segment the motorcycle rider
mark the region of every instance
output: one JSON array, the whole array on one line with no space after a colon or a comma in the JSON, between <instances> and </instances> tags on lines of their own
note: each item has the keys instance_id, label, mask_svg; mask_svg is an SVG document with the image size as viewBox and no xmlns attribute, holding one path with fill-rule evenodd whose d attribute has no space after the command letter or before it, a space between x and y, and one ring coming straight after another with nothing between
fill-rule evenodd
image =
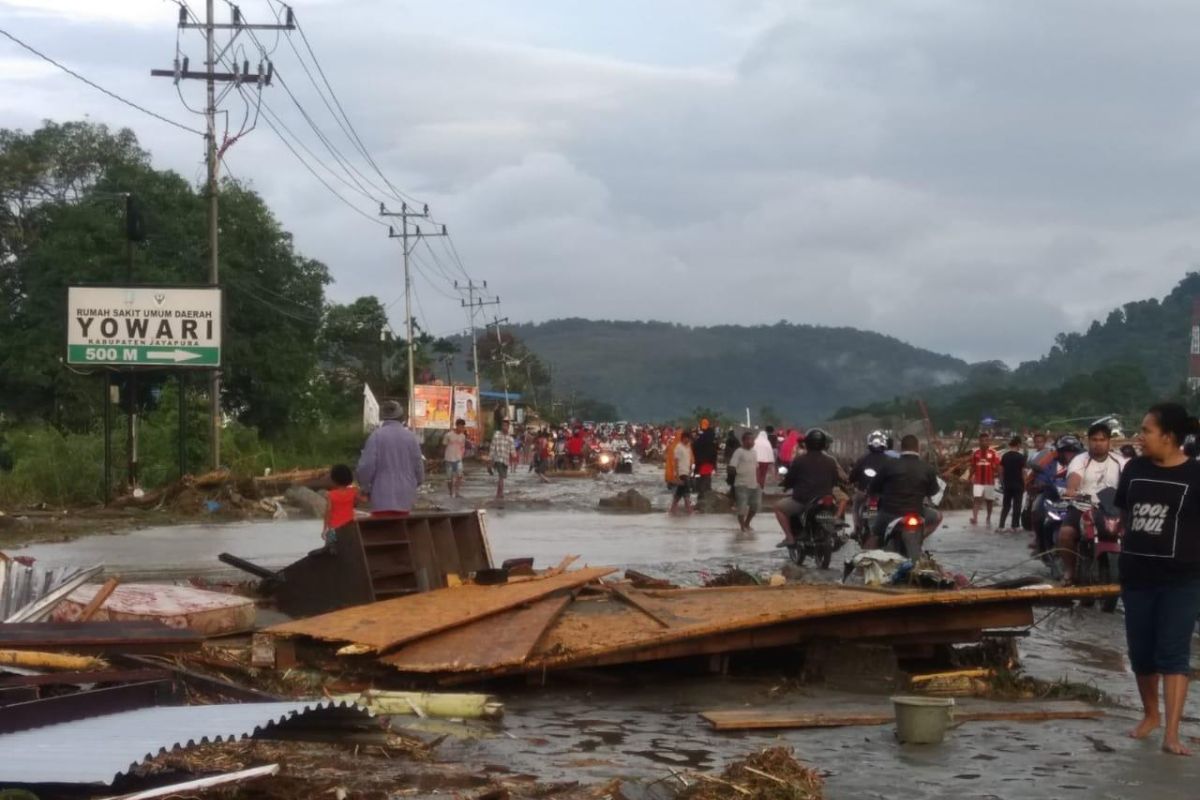
<instances>
[{"instance_id":1,"label":"motorcycle rider","mask_svg":"<svg viewBox=\"0 0 1200 800\"><path fill-rule=\"evenodd\" d=\"M791 496L780 501L775 506L775 514L785 537L776 547L786 547L794 544L798 531L793 530L792 517L803 517L813 502L833 494L835 486L840 483L845 484L848 480L840 465L827 451L831 438L826 432L818 428L808 430L804 438L804 451L797 454L789 467L782 484L784 488L791 490ZM844 518L845 503L838 508L838 519Z\"/></svg>"},{"instance_id":2,"label":"motorcycle rider","mask_svg":"<svg viewBox=\"0 0 1200 800\"><path fill-rule=\"evenodd\" d=\"M870 495L879 497L879 511L870 536L863 548L869 550L879 547L890 525L896 520L908 514L918 514L924 518L925 527L924 537L915 532L901 532L907 556L914 561L921 556L923 540L933 534L942 521L942 515L935 507L926 505L925 500L937 495L941 488L935 468L920 457L918 437L910 434L902 437L900 456L895 459L887 459L887 463L872 480L868 489Z\"/></svg>"},{"instance_id":3,"label":"motorcycle rider","mask_svg":"<svg viewBox=\"0 0 1200 800\"><path fill-rule=\"evenodd\" d=\"M1126 459L1110 451L1111 429L1103 423L1095 423L1087 431L1087 452L1076 456L1067 465L1067 485L1063 495L1064 499L1077 498L1088 503L1102 490L1108 488L1116 489ZM1058 546L1063 564L1063 584L1068 585L1074 584L1077 564L1077 545L1081 528L1082 511L1074 503L1067 512L1058 533Z\"/></svg>"},{"instance_id":4,"label":"motorcycle rider","mask_svg":"<svg viewBox=\"0 0 1200 800\"><path fill-rule=\"evenodd\" d=\"M848 479L854 488L852 511L855 536L861 538L860 526L864 509L867 503L869 487L873 477L879 473L890 458L887 453L889 440L884 431L876 430L868 435L866 441L868 452L853 465ZM869 469L872 473L867 475Z\"/></svg>"}]
</instances>

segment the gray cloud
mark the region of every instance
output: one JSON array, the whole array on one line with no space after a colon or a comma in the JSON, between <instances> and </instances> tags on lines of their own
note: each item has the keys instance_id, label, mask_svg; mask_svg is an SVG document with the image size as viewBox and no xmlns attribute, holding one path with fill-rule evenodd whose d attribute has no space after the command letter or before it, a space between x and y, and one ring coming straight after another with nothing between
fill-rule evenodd
<instances>
[{"instance_id":1,"label":"gray cloud","mask_svg":"<svg viewBox=\"0 0 1200 800\"><path fill-rule=\"evenodd\" d=\"M514 321L569 316L665 319L692 323L793 321L866 327L971 359L1037 357L1058 330L1075 328L1125 300L1165 293L1197 259L1200 98L1190 79L1200 67L1190 32L1200 23L1200 7L1178 0L1132 5L1111 0L903 0L779 0L591 4L454 2L404 5L377 0L328 0L296 9L356 126L395 184L428 201L451 228L471 272L488 280ZM176 120L188 118L168 82L149 79L149 66L166 66L174 54L173 5L149 0L127 0L108 13L82 0L0 0L7 28ZM401 291L398 251L382 230L343 208L261 126L228 153L233 172L262 192L306 253L331 265L338 300L374 292L391 302ZM0 50L0 125L29 127L41 119L81 116L132 125L160 164L197 178L200 145L12 52ZM456 330L465 323L432 255L421 250L420 305L436 332ZM352 154L284 41L273 56L291 88L348 155ZM268 90L269 104L329 162L279 86ZM359 208L373 214L376 204L334 183ZM242 4L248 16L266 19L266 3ZM201 42L191 34L183 45L196 61ZM444 269L453 272L449 255L434 244Z\"/></svg>"}]
</instances>

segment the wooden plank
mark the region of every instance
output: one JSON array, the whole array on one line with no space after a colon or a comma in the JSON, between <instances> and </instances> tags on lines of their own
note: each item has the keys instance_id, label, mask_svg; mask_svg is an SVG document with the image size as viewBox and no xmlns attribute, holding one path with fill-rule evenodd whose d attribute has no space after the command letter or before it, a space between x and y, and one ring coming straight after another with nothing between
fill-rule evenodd
<instances>
[{"instance_id":1,"label":"wooden plank","mask_svg":"<svg viewBox=\"0 0 1200 800\"><path fill-rule=\"evenodd\" d=\"M636 598L629 592L618 586L614 585L607 586L614 596L641 612L661 626L665 628L671 627L671 624L651 610L642 602Z\"/></svg>"},{"instance_id":2,"label":"wooden plank","mask_svg":"<svg viewBox=\"0 0 1200 800\"><path fill-rule=\"evenodd\" d=\"M538 581L490 586L472 585L423 593L341 610L272 627L268 632L285 636L300 635L328 641L359 643L380 652L529 603L564 589L575 588L614 572L615 568L597 567L578 570Z\"/></svg>"},{"instance_id":3,"label":"wooden plank","mask_svg":"<svg viewBox=\"0 0 1200 800\"><path fill-rule=\"evenodd\" d=\"M427 519L409 520L408 535L412 565L417 588L422 591L446 587L445 574L439 563L433 539L430 523Z\"/></svg>"},{"instance_id":4,"label":"wooden plank","mask_svg":"<svg viewBox=\"0 0 1200 800\"><path fill-rule=\"evenodd\" d=\"M114 577L108 579L97 592L89 603L84 608L79 617L79 622L86 622L90 620L115 590L119 583L119 579Z\"/></svg>"},{"instance_id":5,"label":"wooden plank","mask_svg":"<svg viewBox=\"0 0 1200 800\"><path fill-rule=\"evenodd\" d=\"M84 622L12 623L0 625L0 649L66 651L82 653L169 652L199 648L203 641L203 636L195 631L171 628L154 621L136 622L123 621L119 622Z\"/></svg>"},{"instance_id":6,"label":"wooden plank","mask_svg":"<svg viewBox=\"0 0 1200 800\"><path fill-rule=\"evenodd\" d=\"M381 662L404 672L427 673L467 672L519 665L525 662L549 627L573 600L569 592L541 599L527 606L518 607L412 643L389 655L381 658Z\"/></svg>"},{"instance_id":7,"label":"wooden plank","mask_svg":"<svg viewBox=\"0 0 1200 800\"><path fill-rule=\"evenodd\" d=\"M473 514L454 517L451 520L455 542L459 555L459 562L462 570L460 574L465 577L471 573L491 567L491 557L483 527L482 516L477 512Z\"/></svg>"},{"instance_id":8,"label":"wooden plank","mask_svg":"<svg viewBox=\"0 0 1200 800\"><path fill-rule=\"evenodd\" d=\"M433 544L440 567L444 574L462 576L462 566L457 546L455 541L452 522L447 518L431 521L430 525Z\"/></svg>"},{"instance_id":9,"label":"wooden plank","mask_svg":"<svg viewBox=\"0 0 1200 800\"><path fill-rule=\"evenodd\" d=\"M724 711L707 711L700 714L714 729L724 731L867 726L890 724L895 720L894 713L816 713L775 709L740 709ZM992 710L974 709L955 710L953 716L954 722L997 721L1026 722L1083 719L1097 719L1105 716L1104 710L1077 703L1064 703L1025 709L1004 708Z\"/></svg>"}]
</instances>

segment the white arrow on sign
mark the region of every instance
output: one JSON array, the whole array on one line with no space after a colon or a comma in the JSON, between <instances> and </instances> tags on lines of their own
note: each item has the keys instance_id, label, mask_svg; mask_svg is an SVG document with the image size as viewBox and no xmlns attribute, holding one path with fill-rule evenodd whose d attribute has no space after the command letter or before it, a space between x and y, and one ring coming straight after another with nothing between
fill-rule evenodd
<instances>
[{"instance_id":1,"label":"white arrow on sign","mask_svg":"<svg viewBox=\"0 0 1200 800\"><path fill-rule=\"evenodd\" d=\"M154 360L162 360L180 362L200 358L201 354L184 350L176 349L174 350L147 351L147 358Z\"/></svg>"}]
</instances>

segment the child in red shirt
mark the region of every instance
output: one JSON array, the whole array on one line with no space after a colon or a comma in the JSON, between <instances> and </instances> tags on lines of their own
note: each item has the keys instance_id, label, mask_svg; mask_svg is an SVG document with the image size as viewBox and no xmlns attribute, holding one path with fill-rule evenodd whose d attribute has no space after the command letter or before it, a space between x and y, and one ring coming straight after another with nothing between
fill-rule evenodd
<instances>
[{"instance_id":1,"label":"child in red shirt","mask_svg":"<svg viewBox=\"0 0 1200 800\"><path fill-rule=\"evenodd\" d=\"M327 503L322 538L328 546L336 540L336 529L355 520L355 506L358 500L358 490L353 485L353 474L350 468L342 463L331 467L330 477L335 487L326 491Z\"/></svg>"}]
</instances>

